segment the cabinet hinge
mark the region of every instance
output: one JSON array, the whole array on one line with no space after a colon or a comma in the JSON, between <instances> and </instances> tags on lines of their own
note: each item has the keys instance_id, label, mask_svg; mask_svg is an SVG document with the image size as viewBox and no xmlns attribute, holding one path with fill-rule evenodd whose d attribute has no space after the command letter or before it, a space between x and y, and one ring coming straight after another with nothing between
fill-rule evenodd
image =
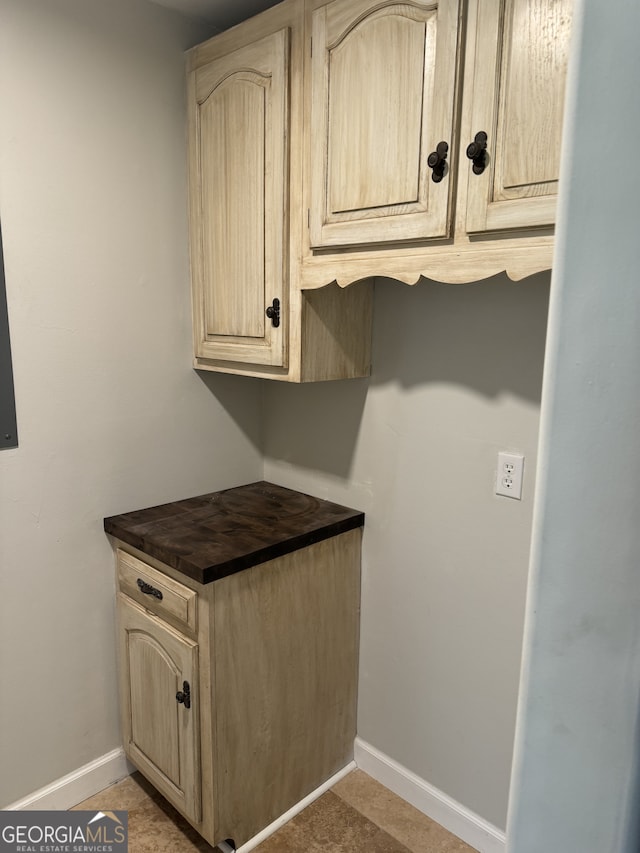
<instances>
[{"instance_id":1,"label":"cabinet hinge","mask_svg":"<svg viewBox=\"0 0 640 853\"><path fill-rule=\"evenodd\" d=\"M313 40L311 37L310 42L310 52L311 58L313 55Z\"/></svg>"},{"instance_id":2,"label":"cabinet hinge","mask_svg":"<svg viewBox=\"0 0 640 853\"><path fill-rule=\"evenodd\" d=\"M310 228L310 210L308 207L307 214L307 226L309 230Z\"/></svg>"}]
</instances>

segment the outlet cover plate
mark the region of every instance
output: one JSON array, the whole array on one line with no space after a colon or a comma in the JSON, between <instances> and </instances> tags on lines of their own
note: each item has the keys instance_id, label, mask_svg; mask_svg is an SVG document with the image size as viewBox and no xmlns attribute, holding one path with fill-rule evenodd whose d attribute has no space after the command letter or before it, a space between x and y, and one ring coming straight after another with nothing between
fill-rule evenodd
<instances>
[{"instance_id":1,"label":"outlet cover plate","mask_svg":"<svg viewBox=\"0 0 640 853\"><path fill-rule=\"evenodd\" d=\"M504 452L498 452L498 465L496 481L496 494L519 500L521 499L524 462L524 456L520 454Z\"/></svg>"}]
</instances>

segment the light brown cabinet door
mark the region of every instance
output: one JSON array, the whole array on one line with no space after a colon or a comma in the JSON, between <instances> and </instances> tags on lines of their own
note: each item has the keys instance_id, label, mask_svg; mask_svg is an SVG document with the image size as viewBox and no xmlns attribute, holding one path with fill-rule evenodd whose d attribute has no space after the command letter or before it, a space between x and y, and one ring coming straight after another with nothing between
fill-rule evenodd
<instances>
[{"instance_id":1,"label":"light brown cabinet door","mask_svg":"<svg viewBox=\"0 0 640 853\"><path fill-rule=\"evenodd\" d=\"M563 111L573 0L470 0L469 11L471 22L476 21L473 90L465 93L465 109L471 112L472 135L482 131L487 134L486 166L481 174L475 174L469 161L467 220L467 231L471 233L548 226L554 223L557 198ZM471 139L462 142L463 150Z\"/></svg>"},{"instance_id":2,"label":"light brown cabinet door","mask_svg":"<svg viewBox=\"0 0 640 853\"><path fill-rule=\"evenodd\" d=\"M283 29L200 67L189 75L189 133L194 334L196 357L286 367L287 287L288 208L286 197L288 159L289 29ZM280 304L280 325L275 325L265 314L276 298Z\"/></svg>"},{"instance_id":3,"label":"light brown cabinet door","mask_svg":"<svg viewBox=\"0 0 640 853\"><path fill-rule=\"evenodd\" d=\"M201 811L197 680L198 652L197 644L183 636L124 596L118 596L122 725L126 753L156 787L192 820L199 822ZM177 702L178 693L185 699L188 691L189 701Z\"/></svg>"},{"instance_id":4,"label":"light brown cabinet door","mask_svg":"<svg viewBox=\"0 0 640 853\"><path fill-rule=\"evenodd\" d=\"M363 245L448 236L450 226L451 160L453 153L453 124L458 31L458 0L404 3L363 0L336 0L314 11L312 18L311 186L310 235L312 247ZM450 146L442 180L434 182L426 159L442 141Z\"/></svg>"}]
</instances>

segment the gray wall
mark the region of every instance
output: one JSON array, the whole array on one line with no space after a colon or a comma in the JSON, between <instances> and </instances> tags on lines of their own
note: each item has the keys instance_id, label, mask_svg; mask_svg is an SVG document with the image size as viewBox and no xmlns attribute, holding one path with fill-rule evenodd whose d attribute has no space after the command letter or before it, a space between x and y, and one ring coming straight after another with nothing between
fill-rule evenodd
<instances>
[{"instance_id":1,"label":"gray wall","mask_svg":"<svg viewBox=\"0 0 640 853\"><path fill-rule=\"evenodd\" d=\"M303 387L268 385L265 391L265 478L365 509L359 736L497 827L505 827L521 648L549 282L546 273L516 284L502 277L464 287L423 282L412 288L390 281L376 281L373 375L371 379ZM494 496L497 450L520 450L526 457L523 502Z\"/></svg>"},{"instance_id":2,"label":"gray wall","mask_svg":"<svg viewBox=\"0 0 640 853\"><path fill-rule=\"evenodd\" d=\"M636 0L620 0L613 9L594 0L579 3L576 51L565 136L561 216L559 222L541 436L540 486L536 503L523 682L509 827L509 850L513 853L538 853L549 850L589 853L636 853L640 848L640 317L638 210L640 183L637 156L640 121L637 84L640 79L640 6ZM593 152L609 150L606 172L594 171Z\"/></svg>"},{"instance_id":3,"label":"gray wall","mask_svg":"<svg viewBox=\"0 0 640 853\"><path fill-rule=\"evenodd\" d=\"M259 442L260 396L258 383L216 376L206 384L191 370L186 211L183 49L204 36L174 13L134 0L0 0L0 197L20 439L19 449L0 452L0 805L6 805L119 746L116 699L113 566L110 547L101 528L102 516L260 478L262 470Z\"/></svg>"}]
</instances>

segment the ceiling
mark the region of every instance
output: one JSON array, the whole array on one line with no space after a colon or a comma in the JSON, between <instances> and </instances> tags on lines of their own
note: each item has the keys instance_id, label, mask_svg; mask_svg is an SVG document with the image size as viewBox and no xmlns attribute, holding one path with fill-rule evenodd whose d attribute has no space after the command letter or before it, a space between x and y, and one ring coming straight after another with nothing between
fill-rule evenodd
<instances>
[{"instance_id":1,"label":"ceiling","mask_svg":"<svg viewBox=\"0 0 640 853\"><path fill-rule=\"evenodd\" d=\"M275 4L278 0L150 0L163 6L177 10L189 17L199 19L214 25L219 30L226 29L233 25L254 15L266 8Z\"/></svg>"}]
</instances>

